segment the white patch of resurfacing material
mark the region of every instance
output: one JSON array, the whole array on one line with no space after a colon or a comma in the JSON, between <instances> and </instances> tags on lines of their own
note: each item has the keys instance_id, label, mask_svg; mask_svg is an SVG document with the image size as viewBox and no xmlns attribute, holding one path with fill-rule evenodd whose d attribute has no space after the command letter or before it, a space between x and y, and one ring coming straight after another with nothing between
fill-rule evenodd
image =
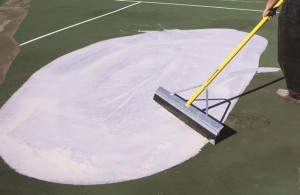
<instances>
[{"instance_id":1,"label":"white patch of resurfacing material","mask_svg":"<svg viewBox=\"0 0 300 195\"><path fill-rule=\"evenodd\" d=\"M136 179L157 173L179 164L196 155L208 141L168 112L152 99L157 87L162 86L171 91L178 91L203 83L216 69L227 56L246 35L246 33L227 29L209 29L205 30L169 30L161 32L149 32L138 35L114 39L100 42L66 55L54 61L35 73L5 104L0 111L0 155L11 168L22 174L47 181L70 184L101 184L118 182ZM209 88L209 98L228 98L242 93L251 80L257 69L260 55L266 47L267 42L263 37L255 36L216 79ZM210 114L219 119L223 116L227 105L222 105L210 110ZM195 92L195 89L179 93L186 99ZM233 100L225 118L233 107L237 100ZM203 108L206 103L199 100L196 104ZM210 101L210 105L219 101ZM204 98L204 94L199 98Z\"/></svg>"}]
</instances>

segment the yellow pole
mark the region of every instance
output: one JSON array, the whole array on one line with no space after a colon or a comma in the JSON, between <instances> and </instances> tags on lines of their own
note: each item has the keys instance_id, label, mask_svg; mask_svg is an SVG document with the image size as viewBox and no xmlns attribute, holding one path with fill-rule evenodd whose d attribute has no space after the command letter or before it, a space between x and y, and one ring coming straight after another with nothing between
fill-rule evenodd
<instances>
[{"instance_id":1,"label":"yellow pole","mask_svg":"<svg viewBox=\"0 0 300 195\"><path fill-rule=\"evenodd\" d=\"M207 87L218 75L226 66L236 55L244 46L254 35L265 23L265 22L269 20L272 16L265 16L247 36L237 47L225 60L218 68L203 85L198 89L186 103L185 105L188 107L194 102L197 98ZM280 7L284 0L279 0L272 8L276 10L279 6Z\"/></svg>"}]
</instances>

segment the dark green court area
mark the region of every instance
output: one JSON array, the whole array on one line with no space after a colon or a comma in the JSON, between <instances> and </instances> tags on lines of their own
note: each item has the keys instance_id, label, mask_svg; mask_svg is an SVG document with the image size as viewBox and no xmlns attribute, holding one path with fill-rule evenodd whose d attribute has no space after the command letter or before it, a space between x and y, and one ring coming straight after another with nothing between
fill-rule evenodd
<instances>
[{"instance_id":1,"label":"dark green court area","mask_svg":"<svg viewBox=\"0 0 300 195\"><path fill-rule=\"evenodd\" d=\"M208 145L197 155L191 159L170 169L148 177L132 181L104 185L82 186L63 185L41 181L18 174L13 170L1 159L0 164L0 195L20 195L24 194L33 195L112 195L290 195L299 194L300 142L300 107L294 104L280 100L274 92L279 88L285 88L282 72L256 74L246 90L251 92L241 97L224 124L238 132L216 145ZM4 104L9 98L34 72L61 56L99 41L142 33L141 31L161 31L167 29L185 29L228 28L248 32L259 22L263 13L259 11L264 9L266 0L229 1L215 0L163 0L143 2L114 13L110 13L135 3L109 0L50 0L31 0L27 8L28 14L15 36L16 40L21 44L47 34L101 15L110 14L86 23L69 28L21 46L21 51L12 64L5 82L0 87L0 107ZM260 67L279 67L277 60L277 16L264 26L258 33L269 41L268 46L260 60Z\"/></svg>"}]
</instances>

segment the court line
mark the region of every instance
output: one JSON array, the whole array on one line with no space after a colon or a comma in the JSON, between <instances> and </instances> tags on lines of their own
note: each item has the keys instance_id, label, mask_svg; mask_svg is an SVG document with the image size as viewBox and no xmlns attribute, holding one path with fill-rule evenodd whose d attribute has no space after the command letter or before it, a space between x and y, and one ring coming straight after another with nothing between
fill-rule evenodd
<instances>
[{"instance_id":1,"label":"court line","mask_svg":"<svg viewBox=\"0 0 300 195\"><path fill-rule=\"evenodd\" d=\"M210 6L206 5L189 4L173 3L160 2L148 1L142 1L126 0L116 0L114 1L125 2L138 2L146 4L155 4L166 5L183 6L194 7L209 8L218 9L235 10L241 11L258 12L263 12L263 10L246 9L241 8L229 7Z\"/></svg>"},{"instance_id":2,"label":"court line","mask_svg":"<svg viewBox=\"0 0 300 195\"><path fill-rule=\"evenodd\" d=\"M133 4L129 5L114 11L98 16L81 22L74 24L58 30L52 32L38 37L33 39L20 44L20 46L24 46L25 45L33 42L38 40L49 36L60 32L66 30L80 25L103 17L123 10L136 5L142 3L138 1L135 1Z\"/></svg>"},{"instance_id":3,"label":"court line","mask_svg":"<svg viewBox=\"0 0 300 195\"><path fill-rule=\"evenodd\" d=\"M231 2L246 3L258 3L265 4L268 2L266 1L252 1L238 0L218 0L220 1L227 2Z\"/></svg>"}]
</instances>

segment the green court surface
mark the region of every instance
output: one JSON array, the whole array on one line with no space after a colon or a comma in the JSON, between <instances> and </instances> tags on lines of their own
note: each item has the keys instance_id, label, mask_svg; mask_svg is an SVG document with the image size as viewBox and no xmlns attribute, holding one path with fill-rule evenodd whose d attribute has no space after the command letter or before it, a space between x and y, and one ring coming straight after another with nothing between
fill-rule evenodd
<instances>
[{"instance_id":1,"label":"green court surface","mask_svg":"<svg viewBox=\"0 0 300 195\"><path fill-rule=\"evenodd\" d=\"M300 106L280 100L275 94L276 89L285 86L281 71L276 73L260 74L255 76L246 91L256 90L240 98L238 102L225 123L237 133L214 146L210 145L205 146L201 152L191 159L172 168L151 176L137 180L113 184L86 186L77 186L49 183L20 175L12 170L1 159L0 164L0 195L19 195L23 194L34 195L74 195L78 194L97 195L200 195L276 195L299 194L300 140ZM184 1L176 0L139 1L87 0L83 1L77 0L31 0L28 8L28 14L15 36L17 40L21 45L21 51L12 64L4 84L0 86L0 106L38 69L59 57L70 52L100 41L117 37L134 35L146 31L154 31L168 29L183 29L229 28L249 32L260 21L265 2L254 0L235 1L209 0L188 0ZM278 67L276 56L277 34L277 18L273 18L258 33L269 41L268 47L261 57L259 66L266 67ZM62 30L26 44L21 44L57 30ZM79 25L84 20L95 19Z\"/></svg>"}]
</instances>

